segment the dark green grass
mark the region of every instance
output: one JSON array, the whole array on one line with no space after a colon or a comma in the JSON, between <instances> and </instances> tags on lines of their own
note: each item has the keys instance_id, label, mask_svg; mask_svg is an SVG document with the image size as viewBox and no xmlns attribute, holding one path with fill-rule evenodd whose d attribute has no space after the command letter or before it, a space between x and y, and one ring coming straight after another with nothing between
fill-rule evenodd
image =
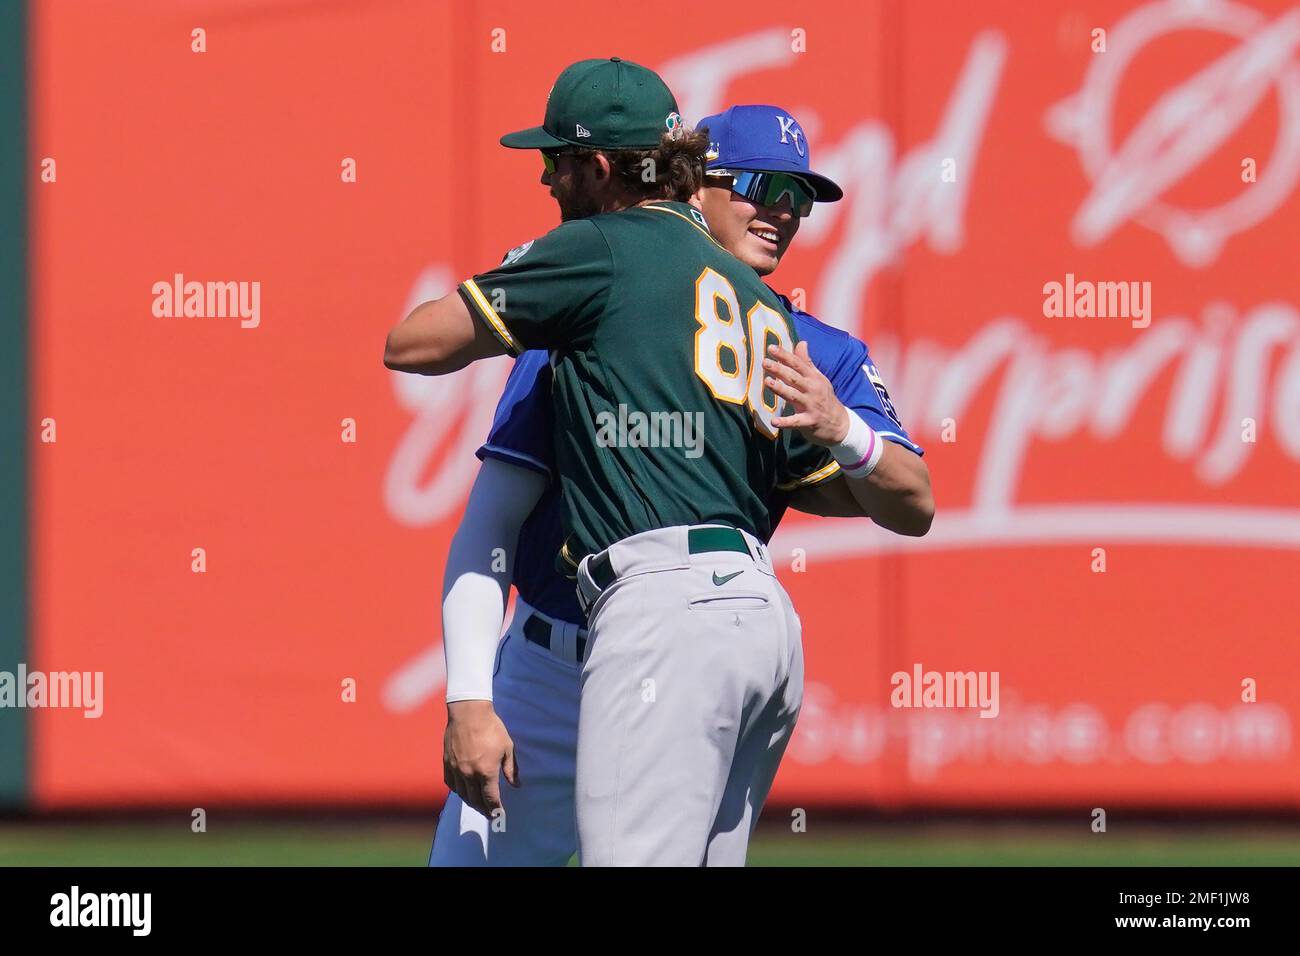
<instances>
[{"instance_id":1,"label":"dark green grass","mask_svg":"<svg viewBox=\"0 0 1300 956\"><path fill-rule=\"evenodd\" d=\"M1175 866L1300 865L1300 825L1207 824L1203 825L1145 825L1129 828L1112 824L1107 834L1093 834L1083 825L1008 823L1004 822L828 824L821 826L810 820L809 832L797 834L776 826L761 827L750 849L751 866ZM423 866L427 856L434 821L367 819L319 823L238 821L225 823L214 813L204 834L191 833L187 816L173 822L110 821L82 823L0 823L0 866L54 866L144 865L167 866Z\"/></svg>"}]
</instances>

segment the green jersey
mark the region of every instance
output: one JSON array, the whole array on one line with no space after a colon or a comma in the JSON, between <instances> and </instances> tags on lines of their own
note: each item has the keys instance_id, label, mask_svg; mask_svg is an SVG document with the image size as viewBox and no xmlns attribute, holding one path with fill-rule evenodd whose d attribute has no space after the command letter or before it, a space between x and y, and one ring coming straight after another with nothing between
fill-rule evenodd
<instances>
[{"instance_id":1,"label":"green jersey","mask_svg":"<svg viewBox=\"0 0 1300 956\"><path fill-rule=\"evenodd\" d=\"M738 527L766 540L773 529L767 502L774 487L810 484L836 475L838 468L827 451L771 424L780 402L763 384L762 358L769 342L793 348L796 338L791 320L777 296L747 267L714 241L700 212L688 204L663 201L565 223L539 239L511 251L499 267L461 283L459 290L472 313L485 323L513 355L532 348L550 350L553 369L554 439L568 540L562 556L571 563L634 533L671 526L719 523Z\"/></svg>"}]
</instances>

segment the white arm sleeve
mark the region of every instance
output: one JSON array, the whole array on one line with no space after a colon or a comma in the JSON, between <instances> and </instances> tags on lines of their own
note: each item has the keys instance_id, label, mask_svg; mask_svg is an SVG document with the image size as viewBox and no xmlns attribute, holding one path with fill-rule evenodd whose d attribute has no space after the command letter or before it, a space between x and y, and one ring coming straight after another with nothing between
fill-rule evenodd
<instances>
[{"instance_id":1,"label":"white arm sleeve","mask_svg":"<svg viewBox=\"0 0 1300 956\"><path fill-rule=\"evenodd\" d=\"M542 474L489 457L483 461L469 496L464 515L450 546L444 577L442 619L447 678L447 702L492 699L492 674L497 644L501 634L520 527L543 495L548 481Z\"/></svg>"}]
</instances>

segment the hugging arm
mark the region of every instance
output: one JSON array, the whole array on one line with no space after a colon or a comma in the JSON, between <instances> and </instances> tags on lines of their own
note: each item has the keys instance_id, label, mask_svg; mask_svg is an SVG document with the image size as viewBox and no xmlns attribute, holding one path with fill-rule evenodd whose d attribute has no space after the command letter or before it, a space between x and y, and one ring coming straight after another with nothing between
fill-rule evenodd
<instances>
[{"instance_id":1,"label":"hugging arm","mask_svg":"<svg viewBox=\"0 0 1300 956\"><path fill-rule=\"evenodd\" d=\"M505 345L483 323L472 316L460 294L454 292L439 299L426 302L417 307L388 334L383 363L391 370L429 375L443 375L460 370L475 360L506 353Z\"/></svg>"},{"instance_id":2,"label":"hugging arm","mask_svg":"<svg viewBox=\"0 0 1300 956\"><path fill-rule=\"evenodd\" d=\"M470 806L487 816L500 806L499 775L503 769L507 780L518 787L519 780L512 741L492 705L492 673L513 571L513 565L520 529L546 488L546 478L537 472L489 457L484 460L470 494L463 517L450 546L444 578L442 614L447 676L448 725L444 738L444 782Z\"/></svg>"}]
</instances>

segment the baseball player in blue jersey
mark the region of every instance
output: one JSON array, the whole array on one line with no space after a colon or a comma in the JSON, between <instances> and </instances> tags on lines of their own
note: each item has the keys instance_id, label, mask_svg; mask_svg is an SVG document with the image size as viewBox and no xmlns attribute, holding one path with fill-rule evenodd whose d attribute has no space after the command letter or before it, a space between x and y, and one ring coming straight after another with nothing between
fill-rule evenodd
<instances>
[{"instance_id":1,"label":"baseball player in blue jersey","mask_svg":"<svg viewBox=\"0 0 1300 956\"><path fill-rule=\"evenodd\" d=\"M554 558L564 539L553 437L550 354L536 349L518 357L498 406L490 434L477 455L483 461L447 559L443 611L449 718L444 751L444 780L452 791L439 821L429 865L565 865L576 851L575 788L581 675L586 649L585 617L571 580L556 571ZM788 506L821 515L867 515L884 528L903 534L925 534L933 514L928 471L900 421L864 342L798 311L783 297L801 340L796 350L773 349L765 363L768 386L806 411L776 421L780 426L818 431L839 443L857 428L864 459L843 471L868 480L832 480L777 488L770 503L774 524ZM833 182L810 171L805 133L788 112L769 106L738 106L700 122L710 135L707 184L696 199L711 233L725 249L764 277L774 270L814 202L838 200L843 193ZM755 761L749 791L719 809L719 833L711 840L707 863L739 864L786 745L788 734ZM519 591L510 631L498 643L510 584Z\"/></svg>"}]
</instances>

